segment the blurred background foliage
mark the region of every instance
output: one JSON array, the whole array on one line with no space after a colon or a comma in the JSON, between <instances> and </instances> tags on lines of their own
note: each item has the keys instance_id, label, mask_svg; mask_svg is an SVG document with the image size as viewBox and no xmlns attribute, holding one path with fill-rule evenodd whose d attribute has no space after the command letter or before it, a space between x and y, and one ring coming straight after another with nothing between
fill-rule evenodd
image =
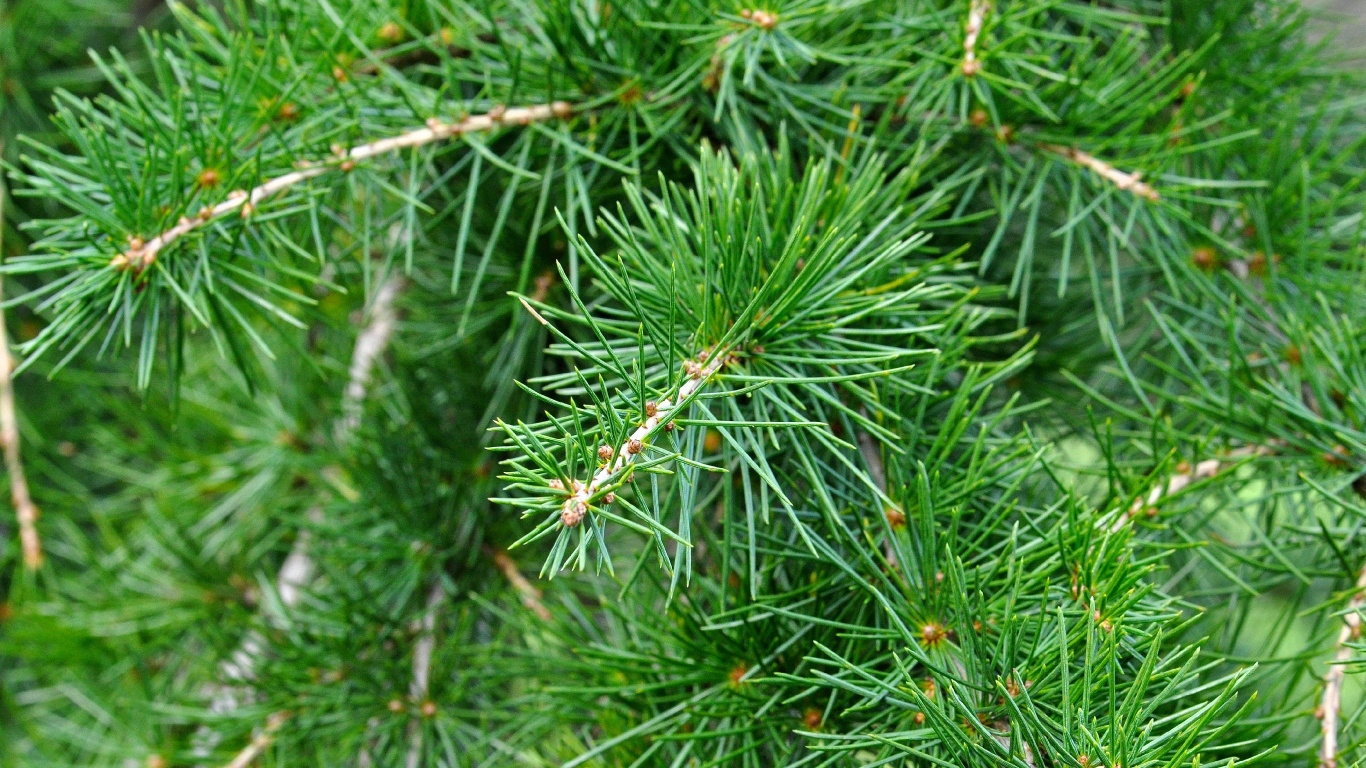
<instances>
[{"instance_id":1,"label":"blurred background foliage","mask_svg":"<svg viewBox=\"0 0 1366 768\"><path fill-rule=\"evenodd\" d=\"M327 414L298 403L255 403L248 409L245 394L228 385L221 399L201 395L179 402L177 414L163 397L146 398L134 390L131 377L114 362L106 372L97 367L65 372L59 384L49 382L39 367L16 382L26 459L39 503L50 510L81 509L80 518L49 525L92 526L114 537L118 518L141 514L157 520L160 510L191 502L213 510L204 520L230 518L255 495L270 496L269 489L317 477L325 468L312 465L304 436L326 423ZM154 30L168 21L159 0L0 0L0 132L7 164L23 151L18 134L52 145L62 140L49 121L53 94L59 89L91 96L107 85L90 54L116 47L137 72L140 30ZM120 643L161 644L175 632L118 633L101 626L74 626L58 617L29 616L25 622L11 622L10 593L30 586L8 582L19 570L0 568L0 673L23 676L26 664L42 659L59 659L113 676L140 676L140 670L124 668L119 659L132 657ZM1246 622L1266 625L1265 644L1236 649L1248 657L1277 655L1307 646L1306 639L1323 630L1310 619L1284 614L1303 599L1266 592ZM234 594L205 591L188 582L176 593L149 592L144 596L161 622L176 614L163 610L168 601L184 601L184 621L196 618L195 602L239 600L252 594L249 573L193 574L199 584L232 585ZM1366 1L1318 0L1320 32L1335 34L1344 54L1366 39ZM486 473L476 439L425 419L420 397L406 397L414 411L400 421L427 426L421 439L451 443L440 447L442 454L471 453L463 471ZM5 199L4 255L24 251L24 239L15 227L22 221L61 214L41 208L41 199ZM24 722L10 715L15 702L0 700L0 765L18 764L24 740ZM318 344L345 349L345 338L328 339L327 329L347 324L352 305L334 300L317 308ZM118 562L100 562L88 579L120 579L131 593L157 581ZM434 349L415 340L409 349L399 349L395 365L423 368L438 376L442 365L429 359ZM221 546L278 547L265 518L257 519L262 529ZM298 355L266 375L285 378L317 376ZM35 320L14 308L10 328L20 342L36 334ZM186 485L163 475L178 459L186 476L211 477L184 496ZM1073 439L1077 466L1094 465L1095 444ZM11 513L0 514L0 548L11 547ZM427 522L422 508L396 523L421 531ZM113 627L139 623L140 617L125 614L102 617ZM177 553L168 547L162 558L141 564L143 568L177 561ZM167 664L172 656L195 653L195 649L166 647ZM0 549L0 563L13 563L18 553ZM126 391L123 403L94 392ZM1247 499L1257 499L1261 492L1256 482L1247 484ZM1318 680L1306 675L1295 684L1308 691ZM148 689L148 703L174 697ZM52 537L56 544L80 541L83 535ZM429 504L452 503L438 488ZM192 366L227 368L221 361L199 361ZM479 549L453 532L444 539ZM1229 629L1246 643L1257 634ZM56 551L55 556L77 560L82 553ZM298 516L301 510L274 510L277 516ZM328 479L323 485L346 488L344 480ZM160 545L174 540L175 531L166 531ZM267 387L272 392L303 391L284 387ZM215 465L218 473L204 473L205 464ZM1242 518L1230 511L1230 527ZM177 494L155 492L161 488L176 488ZM301 493L300 507L312 501ZM238 561L251 561L245 550Z\"/></svg>"}]
</instances>

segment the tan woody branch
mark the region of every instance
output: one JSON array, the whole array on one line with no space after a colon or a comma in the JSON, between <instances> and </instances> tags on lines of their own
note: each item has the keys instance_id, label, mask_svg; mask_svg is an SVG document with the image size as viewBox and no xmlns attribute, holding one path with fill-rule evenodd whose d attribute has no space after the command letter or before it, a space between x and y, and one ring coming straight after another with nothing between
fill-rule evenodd
<instances>
[{"instance_id":1,"label":"tan woody branch","mask_svg":"<svg viewBox=\"0 0 1366 768\"><path fill-rule=\"evenodd\" d=\"M216 220L235 212L245 218L263 201L304 181L337 171L345 172L353 169L358 162L407 148L416 147L460 136L466 133L489 131L502 126L514 126L568 118L574 110L568 102L558 101L548 104L509 108L498 107L484 114L475 115L454 123L446 123L434 117L424 127L347 149L334 147L334 157L323 161L305 162L294 171L271 179L250 190L235 190L223 201L213 206L205 206L194 217L182 216L174 226L149 239L131 238L128 249L111 258L110 267L119 270L143 270L153 264L161 251L176 241Z\"/></svg>"}]
</instances>

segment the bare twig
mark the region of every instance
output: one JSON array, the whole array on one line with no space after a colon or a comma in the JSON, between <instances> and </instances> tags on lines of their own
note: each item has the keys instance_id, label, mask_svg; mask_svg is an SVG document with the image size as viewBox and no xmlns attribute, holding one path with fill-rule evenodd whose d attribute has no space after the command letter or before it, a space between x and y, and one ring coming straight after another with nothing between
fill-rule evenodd
<instances>
[{"instance_id":1,"label":"bare twig","mask_svg":"<svg viewBox=\"0 0 1366 768\"><path fill-rule=\"evenodd\" d=\"M548 622L551 618L551 614L542 601L542 591L536 587L521 573L516 564L504 550L491 551L491 556L494 563L512 585L522 598L523 605L537 614L543 620Z\"/></svg>"},{"instance_id":2,"label":"bare twig","mask_svg":"<svg viewBox=\"0 0 1366 768\"><path fill-rule=\"evenodd\" d=\"M265 728L239 753L223 768L245 768L257 758L274 739L274 735L289 714L281 712L271 715L268 719Z\"/></svg>"},{"instance_id":3,"label":"bare twig","mask_svg":"<svg viewBox=\"0 0 1366 768\"><path fill-rule=\"evenodd\" d=\"M325 161L305 162L296 170L269 180L250 190L235 190L223 201L214 206L206 206L193 217L183 217L172 227L148 240L133 237L127 250L114 256L110 262L111 268L144 270L155 261L160 251L182 237L226 215L236 212L247 218L263 200L302 182L334 171L351 171L358 162L401 149L419 146L459 136L465 133L491 130L500 126L525 125L557 118L566 119L572 114L573 108L568 102L559 101L549 104L507 108L499 107L487 113L468 117L456 123L446 123L436 118L430 119L425 127L347 149L334 147L335 157Z\"/></svg>"},{"instance_id":4,"label":"bare twig","mask_svg":"<svg viewBox=\"0 0 1366 768\"><path fill-rule=\"evenodd\" d=\"M1160 195L1154 188L1141 180L1142 176L1141 172L1127 173L1100 159L1077 148L1051 144L1038 144L1040 149L1058 155L1090 170L1114 184L1120 189L1155 202L1160 200Z\"/></svg>"},{"instance_id":5,"label":"bare twig","mask_svg":"<svg viewBox=\"0 0 1366 768\"><path fill-rule=\"evenodd\" d=\"M43 554L36 526L39 510L32 500L21 459L19 434L13 388L12 373L15 366L10 354L4 312L0 309L0 443L3 447L5 466L10 479L11 493L19 529L23 562L28 569L35 570L42 564ZM0 181L0 260L3 260L3 243L5 188ZM3 299L3 282L0 278L0 299Z\"/></svg>"},{"instance_id":6,"label":"bare twig","mask_svg":"<svg viewBox=\"0 0 1366 768\"><path fill-rule=\"evenodd\" d=\"M1320 768L1336 768L1342 691L1346 673L1345 663L1351 658L1352 650L1346 643L1359 639L1362 631L1362 608L1366 606L1366 568L1362 569L1358 577L1346 612L1343 616L1344 625L1337 636L1335 657L1324 679L1324 688L1317 713L1321 718L1322 741L1319 757Z\"/></svg>"},{"instance_id":7,"label":"bare twig","mask_svg":"<svg viewBox=\"0 0 1366 768\"><path fill-rule=\"evenodd\" d=\"M964 58L960 68L966 77L973 77L981 71L982 65L977 56L977 45L984 26L986 16L990 9L990 0L972 0L965 29L964 50Z\"/></svg>"}]
</instances>

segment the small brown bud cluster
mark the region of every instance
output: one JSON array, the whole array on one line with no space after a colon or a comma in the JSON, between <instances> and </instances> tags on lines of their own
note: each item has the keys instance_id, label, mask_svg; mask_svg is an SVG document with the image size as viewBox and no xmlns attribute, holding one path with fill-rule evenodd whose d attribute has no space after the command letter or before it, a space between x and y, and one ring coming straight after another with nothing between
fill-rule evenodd
<instances>
[{"instance_id":1,"label":"small brown bud cluster","mask_svg":"<svg viewBox=\"0 0 1366 768\"><path fill-rule=\"evenodd\" d=\"M642 441L633 437L632 439L628 441L626 448L628 453L634 455L641 453L644 447Z\"/></svg>"},{"instance_id":2,"label":"small brown bud cluster","mask_svg":"<svg viewBox=\"0 0 1366 768\"><path fill-rule=\"evenodd\" d=\"M614 452L611 446L605 444L598 447L597 454L600 461L605 462L609 461L612 457Z\"/></svg>"},{"instance_id":3,"label":"small brown bud cluster","mask_svg":"<svg viewBox=\"0 0 1366 768\"><path fill-rule=\"evenodd\" d=\"M644 412L647 418L655 417L658 413L658 404L654 401L647 401L644 408Z\"/></svg>"},{"instance_id":4,"label":"small brown bud cluster","mask_svg":"<svg viewBox=\"0 0 1366 768\"><path fill-rule=\"evenodd\" d=\"M770 31L774 29L778 22L778 15L769 11L745 9L740 11L740 16L766 31Z\"/></svg>"}]
</instances>

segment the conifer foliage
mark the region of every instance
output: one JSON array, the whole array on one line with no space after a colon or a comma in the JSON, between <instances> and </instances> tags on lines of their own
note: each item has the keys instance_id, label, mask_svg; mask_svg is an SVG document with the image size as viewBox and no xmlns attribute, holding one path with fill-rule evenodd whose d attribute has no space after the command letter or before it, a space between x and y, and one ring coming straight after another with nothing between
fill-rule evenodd
<instances>
[{"instance_id":1,"label":"conifer foliage","mask_svg":"<svg viewBox=\"0 0 1366 768\"><path fill-rule=\"evenodd\" d=\"M50 124L6 152L11 221L2 252L12 374L0 378L0 434L15 511L0 551L0 729L4 766L690 766L984 766L1106 768L1359 764L1363 742L1366 588L1366 316L1361 308L1366 204L1366 82L1291 0L229 0L170 3L138 42L91 53L100 84L55 91ZM23 41L22 15L0 15L9 51ZM124 9L93 2L84 22ZM6 93L41 91L36 73Z\"/></svg>"}]
</instances>

